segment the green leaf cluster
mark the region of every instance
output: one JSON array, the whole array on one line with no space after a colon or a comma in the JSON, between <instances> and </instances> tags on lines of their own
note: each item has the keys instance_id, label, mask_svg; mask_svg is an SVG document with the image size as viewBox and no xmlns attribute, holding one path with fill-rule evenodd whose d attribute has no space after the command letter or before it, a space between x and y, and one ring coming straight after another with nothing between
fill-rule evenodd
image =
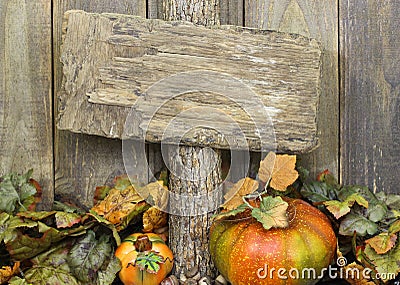
<instances>
[{"instance_id":1,"label":"green leaf cluster","mask_svg":"<svg viewBox=\"0 0 400 285\"><path fill-rule=\"evenodd\" d=\"M13 174L5 175L0 178L0 194L2 198L0 202L0 268L21 261L20 276L14 276L8 284L84 284L107 285L112 284L120 268L120 262L114 255L114 249L121 241L118 233L113 225L94 216L79 208L56 201L51 211L35 211L35 207L31 207L32 202L38 201L35 196L40 188L37 182L31 178L32 170L23 175ZM115 236L111 241L110 236Z\"/></svg>"},{"instance_id":2,"label":"green leaf cluster","mask_svg":"<svg viewBox=\"0 0 400 285\"><path fill-rule=\"evenodd\" d=\"M17 174L13 173L0 177L0 212L5 212L11 214L16 212L22 209L26 209L33 201L33 196L38 193L36 189L31 180L33 170L29 170L28 172L22 175Z\"/></svg>"},{"instance_id":3,"label":"green leaf cluster","mask_svg":"<svg viewBox=\"0 0 400 285\"><path fill-rule=\"evenodd\" d=\"M352 247L354 254L361 265L370 268L385 278L376 282L386 282L395 276L400 273L400 244L399 240L400 224L400 195L391 194L387 194L383 192L373 193L368 187L355 185L344 186L340 185L330 172L324 172L317 181L312 180L306 175L301 175L302 183L300 192L303 197L316 205L328 215L332 215L334 220L336 220L338 225L338 237L341 250L345 252L344 248L348 247L348 237L354 236Z\"/></svg>"}]
</instances>

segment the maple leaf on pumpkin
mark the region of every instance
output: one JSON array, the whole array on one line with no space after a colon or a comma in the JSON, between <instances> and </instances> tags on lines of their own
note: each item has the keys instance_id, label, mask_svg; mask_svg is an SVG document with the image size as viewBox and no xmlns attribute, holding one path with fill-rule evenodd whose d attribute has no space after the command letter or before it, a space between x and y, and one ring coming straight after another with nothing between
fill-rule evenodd
<instances>
[{"instance_id":1,"label":"maple leaf on pumpkin","mask_svg":"<svg viewBox=\"0 0 400 285\"><path fill-rule=\"evenodd\" d=\"M260 181L268 183L269 181L269 186L276 190L281 191L285 191L287 187L295 182L299 175L295 168L296 160L296 155L278 155L273 152L269 152L267 156L260 162L260 166L258 174Z\"/></svg>"}]
</instances>

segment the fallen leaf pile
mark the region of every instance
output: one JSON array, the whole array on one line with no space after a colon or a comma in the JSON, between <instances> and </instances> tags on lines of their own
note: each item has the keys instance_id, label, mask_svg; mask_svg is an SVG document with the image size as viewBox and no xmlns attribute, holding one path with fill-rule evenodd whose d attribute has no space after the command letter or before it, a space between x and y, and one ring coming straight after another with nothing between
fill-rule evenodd
<instances>
[{"instance_id":1,"label":"fallen leaf pile","mask_svg":"<svg viewBox=\"0 0 400 285\"><path fill-rule=\"evenodd\" d=\"M114 256L114 250L120 243L119 232L125 229L132 224L141 224L148 231L167 226L167 215L145 201L126 176L116 177L112 186L106 186L98 187L95 192L95 205L88 213L79 208L56 201L51 211L35 211L36 205L40 200L41 189L38 183L31 178L32 170L23 175L11 174L0 178L0 192L5 198L0 201L0 254L9 258L0 258L0 284L33 284L37 285L54 284L82 284L109 285L113 283L120 268L120 263ZM160 181L146 186L152 199L166 206L168 201L165 194L167 190Z\"/></svg>"}]
</instances>

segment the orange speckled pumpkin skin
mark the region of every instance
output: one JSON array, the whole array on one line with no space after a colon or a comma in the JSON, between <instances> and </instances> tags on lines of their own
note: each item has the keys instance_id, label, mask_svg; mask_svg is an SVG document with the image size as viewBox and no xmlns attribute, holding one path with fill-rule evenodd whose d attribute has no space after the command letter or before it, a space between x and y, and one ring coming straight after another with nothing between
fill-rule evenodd
<instances>
[{"instance_id":1,"label":"orange speckled pumpkin skin","mask_svg":"<svg viewBox=\"0 0 400 285\"><path fill-rule=\"evenodd\" d=\"M336 236L327 217L319 210L300 199L285 199L289 205L289 228L274 228L266 231L261 224L251 217L236 221L218 220L214 222L210 230L210 252L213 260L220 273L234 285L262 284L275 285L279 284L296 285L314 284L319 281L311 275L310 279L307 270L303 271L306 278L302 279L303 268L314 268L317 276L319 276L323 268L327 268L333 259L336 249ZM291 274L296 276L296 268L300 278L291 278L288 272L292 269ZM280 274L288 279L279 278L278 271L282 267Z\"/></svg>"},{"instance_id":2,"label":"orange speckled pumpkin skin","mask_svg":"<svg viewBox=\"0 0 400 285\"><path fill-rule=\"evenodd\" d=\"M125 285L157 285L171 272L173 265L173 253L159 235L152 233L146 233L149 239L152 243L152 250L159 252L165 259L165 263L160 264L160 269L156 274L150 273L145 270L141 271L137 266L133 266L134 263L138 254L134 245L138 237L144 234L141 233L136 233L127 237L116 250L115 255L121 262L121 270L119 273L120 280Z\"/></svg>"}]
</instances>

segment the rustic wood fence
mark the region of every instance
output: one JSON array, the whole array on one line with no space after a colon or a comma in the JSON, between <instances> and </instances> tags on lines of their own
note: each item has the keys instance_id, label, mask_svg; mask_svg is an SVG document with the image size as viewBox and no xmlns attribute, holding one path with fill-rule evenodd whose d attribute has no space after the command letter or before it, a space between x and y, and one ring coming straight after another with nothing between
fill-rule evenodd
<instances>
[{"instance_id":1,"label":"rustic wood fence","mask_svg":"<svg viewBox=\"0 0 400 285\"><path fill-rule=\"evenodd\" d=\"M76 9L99 13L108 12L135 15L149 18L174 19L184 19L204 25L225 24L244 26L294 33L317 39L323 47L320 109L318 119L320 147L311 153L301 156L301 163L315 173L327 168L337 175L343 183L357 183L367 185L373 190L399 193L400 178L398 174L400 161L400 48L400 37L398 33L400 26L400 3L394 0L375 1L371 0L346 1L342 0L242 0L188 1L187 7L196 7L185 11L170 9L176 5L175 0L17 0L2 0L0 4L0 175L12 171L22 172L34 167L34 176L42 183L45 193L44 204L50 204L56 195L74 195L83 202L91 200L90 196L96 186L104 184L110 178L124 171L120 140L56 130L57 110L59 106L58 94L61 86L62 70L60 59L64 11ZM148 145L148 162L159 165L159 146ZM208 11L217 11L218 15L203 16ZM205 4L213 5L214 9L206 9ZM180 1L179 6L185 6L185 0ZM203 19L214 19L211 24Z\"/></svg>"}]
</instances>

